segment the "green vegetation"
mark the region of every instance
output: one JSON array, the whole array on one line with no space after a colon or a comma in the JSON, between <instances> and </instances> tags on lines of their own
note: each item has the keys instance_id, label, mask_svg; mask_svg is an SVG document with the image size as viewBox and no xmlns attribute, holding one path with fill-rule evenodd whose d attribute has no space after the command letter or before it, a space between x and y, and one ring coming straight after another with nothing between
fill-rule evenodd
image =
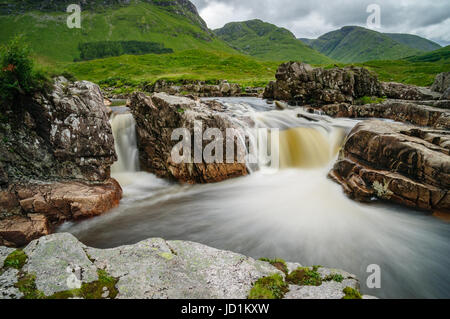
<instances>
[{"instance_id":1,"label":"green vegetation","mask_svg":"<svg viewBox=\"0 0 450 319\"><path fill-rule=\"evenodd\" d=\"M350 287L346 287L343 291L343 293L346 295L341 299L362 299L362 297L360 293L356 290L355 289Z\"/></svg>"},{"instance_id":2,"label":"green vegetation","mask_svg":"<svg viewBox=\"0 0 450 319\"><path fill-rule=\"evenodd\" d=\"M344 279L344 277L340 274L331 274L327 276L322 280L325 281L333 281L341 283Z\"/></svg>"},{"instance_id":3,"label":"green vegetation","mask_svg":"<svg viewBox=\"0 0 450 319\"><path fill-rule=\"evenodd\" d=\"M4 260L4 264L3 267L6 268L14 268L20 270L24 266L28 259L28 257L23 250L18 249L13 252L7 256L8 257Z\"/></svg>"},{"instance_id":4,"label":"green vegetation","mask_svg":"<svg viewBox=\"0 0 450 319\"><path fill-rule=\"evenodd\" d=\"M280 274L275 274L271 276L259 279L254 285L249 294L248 299L282 299L288 291L288 286L285 282L283 278Z\"/></svg>"},{"instance_id":5,"label":"green vegetation","mask_svg":"<svg viewBox=\"0 0 450 319\"><path fill-rule=\"evenodd\" d=\"M332 63L331 59L310 48L297 39L289 30L275 26L275 25L258 20L249 20L251 21L227 23L223 28L214 31L219 37L241 52L261 59L277 61L290 61L288 60L300 61L311 64L315 64Z\"/></svg>"},{"instance_id":6,"label":"green vegetation","mask_svg":"<svg viewBox=\"0 0 450 319\"><path fill-rule=\"evenodd\" d=\"M410 34L388 33L383 34L389 37L395 41L407 46L411 48L426 52L437 50L441 48L439 44L424 38L414 35Z\"/></svg>"},{"instance_id":7,"label":"green vegetation","mask_svg":"<svg viewBox=\"0 0 450 319\"><path fill-rule=\"evenodd\" d=\"M23 274L19 280L15 285L16 288L24 294L23 299L67 299L72 298L95 299L113 299L117 296L118 292L117 288L115 286L119 280L108 275L106 271L102 270L98 270L98 280L90 283L83 283L81 288L56 293L53 295L48 297L42 292L37 289L35 281L36 277L32 274Z\"/></svg>"},{"instance_id":8,"label":"green vegetation","mask_svg":"<svg viewBox=\"0 0 450 319\"><path fill-rule=\"evenodd\" d=\"M47 86L49 81L45 74L41 70L35 69L33 60L30 57L30 52L28 48L20 37L16 37L7 44L0 48L0 100L2 104L8 104L18 99L18 97L25 95L31 95L37 91L42 90Z\"/></svg>"},{"instance_id":9,"label":"green vegetation","mask_svg":"<svg viewBox=\"0 0 450 319\"><path fill-rule=\"evenodd\" d=\"M317 39L308 41L310 46L318 51L335 60L346 63L364 62L374 60L385 60L398 59L423 53L423 51L412 48L394 40L390 37L381 33L360 27L348 26L340 29L323 35Z\"/></svg>"},{"instance_id":10,"label":"green vegetation","mask_svg":"<svg viewBox=\"0 0 450 319\"><path fill-rule=\"evenodd\" d=\"M320 275L317 271L319 267L320 266L314 266L312 269L307 267L301 267L292 272L286 277L286 281L291 284L297 285L310 286L319 286L322 284L322 280Z\"/></svg>"},{"instance_id":11,"label":"green vegetation","mask_svg":"<svg viewBox=\"0 0 450 319\"><path fill-rule=\"evenodd\" d=\"M101 41L97 42L80 43L79 47L81 60L90 60L108 57L119 56L127 54L134 55L140 55L152 53L156 54L173 53L173 50L169 48L165 48L163 44L153 42L131 41Z\"/></svg>"},{"instance_id":12,"label":"green vegetation","mask_svg":"<svg viewBox=\"0 0 450 319\"><path fill-rule=\"evenodd\" d=\"M259 61L244 55L216 51L200 50L189 50L164 55L149 54L138 56L132 56L128 55L96 60L67 64L58 71L66 70L75 75L78 79L89 80L107 86L136 88L144 85L153 83L159 79L177 82L184 80L200 80L215 83L219 80L225 79L246 86L264 86L273 79L280 62Z\"/></svg>"},{"instance_id":13,"label":"green vegetation","mask_svg":"<svg viewBox=\"0 0 450 319\"><path fill-rule=\"evenodd\" d=\"M286 262L282 259L275 259L261 258L260 261L268 262L269 263L276 268L286 274L288 274L288 268Z\"/></svg>"},{"instance_id":14,"label":"green vegetation","mask_svg":"<svg viewBox=\"0 0 450 319\"><path fill-rule=\"evenodd\" d=\"M27 42L36 55L40 63L48 65L63 61L70 62L76 59L80 59L79 44L88 42L109 41L143 41L160 43L176 52L190 49L213 50L233 53L237 53L230 46L219 39L208 29L201 18L196 14L195 10L175 0L134 1L127 5L115 5L115 1L97 1L82 12L82 29L69 29L66 24L68 15L65 11L67 4L57 4L53 1L50 5L38 1L28 2L23 9L24 14L14 15L0 15L0 43L5 43L18 34L23 34ZM15 1L19 7L22 1ZM64 9L60 10L59 6Z\"/></svg>"},{"instance_id":15,"label":"green vegetation","mask_svg":"<svg viewBox=\"0 0 450 319\"><path fill-rule=\"evenodd\" d=\"M365 96L360 98L356 101L357 106L358 105L375 104L383 103L386 99L386 97L375 97Z\"/></svg>"}]
</instances>

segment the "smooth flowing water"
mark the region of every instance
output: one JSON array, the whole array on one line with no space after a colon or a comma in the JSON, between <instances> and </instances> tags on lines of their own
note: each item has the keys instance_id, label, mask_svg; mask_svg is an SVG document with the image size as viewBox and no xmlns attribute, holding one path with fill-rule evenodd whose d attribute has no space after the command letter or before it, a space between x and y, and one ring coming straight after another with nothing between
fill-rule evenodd
<instances>
[{"instance_id":1,"label":"smooth flowing water","mask_svg":"<svg viewBox=\"0 0 450 319\"><path fill-rule=\"evenodd\" d=\"M260 99L220 99L236 114L241 113L251 117L258 127L281 128L279 153L281 169L277 171L261 169L248 176L216 184L187 186L169 183L150 174L138 171L137 167L114 174L124 188L124 198L119 207L109 214L77 223L66 223L58 230L71 232L87 245L102 248L107 248L134 243L152 237L193 241L254 257L277 257L307 265L320 265L344 269L359 276L363 293L390 298L450 298L450 229L449 225L423 213L391 205L357 203L345 197L340 186L326 178L346 134L357 122L349 120L333 120L317 114L308 114L298 109L277 111ZM382 289L368 289L366 285L367 267L373 264L380 265L382 273ZM118 142L119 153L128 155L127 162L134 162L136 146L135 138L128 138L129 143ZM114 135L131 135L136 134L127 129L117 134L122 125L112 120ZM134 126L133 118L122 118L128 128Z\"/></svg>"}]
</instances>

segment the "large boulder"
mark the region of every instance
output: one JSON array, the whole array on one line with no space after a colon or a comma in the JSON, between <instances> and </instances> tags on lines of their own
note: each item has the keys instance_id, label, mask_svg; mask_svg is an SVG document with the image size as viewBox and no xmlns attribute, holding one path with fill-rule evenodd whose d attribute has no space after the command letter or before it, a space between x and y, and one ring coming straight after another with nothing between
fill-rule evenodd
<instances>
[{"instance_id":1,"label":"large boulder","mask_svg":"<svg viewBox=\"0 0 450 319\"><path fill-rule=\"evenodd\" d=\"M280 65L276 74L276 82L271 82L266 88L263 98L281 100L303 105L307 104L312 105L319 105L344 102L352 103L357 99L364 96L380 96L382 92L381 86L376 77L364 68L357 67L337 68L330 69L314 68L307 64L295 62L290 62Z\"/></svg>"},{"instance_id":2,"label":"large boulder","mask_svg":"<svg viewBox=\"0 0 450 319\"><path fill-rule=\"evenodd\" d=\"M160 177L172 179L185 183L204 183L219 182L230 178L247 175L246 163L238 156L239 152L235 152L234 160L231 164L226 162L225 151L223 153L223 159L218 163L205 162L202 157L198 162L191 159L191 163L185 162L179 163L172 158L172 151L180 140L172 141L172 134L176 128L187 129L193 139L195 131L202 137L207 128L214 128L219 129L223 137L223 150L225 150L228 136L226 130L231 129L241 130L240 122L222 110L220 103L210 102L202 102L194 98L171 96L164 93L156 93L151 96L136 92L130 99L129 107L135 118L138 140L138 144L141 168ZM194 147L201 147L200 154L204 150L206 145L212 142L204 140L200 145L192 144L191 154L193 158L196 151ZM235 150L240 147L240 140L234 140ZM201 123L201 128L195 128L195 122Z\"/></svg>"},{"instance_id":3,"label":"large boulder","mask_svg":"<svg viewBox=\"0 0 450 319\"><path fill-rule=\"evenodd\" d=\"M55 79L54 86L50 93L38 94L32 97L25 97L19 105L3 106L0 131L0 243L11 245L22 245L40 236L48 234L55 225L66 220L82 218L101 214L118 205L122 192L119 184L110 178L110 167L117 158L114 147L114 140L102 94L99 87L91 82L83 81L73 83L61 77Z\"/></svg>"},{"instance_id":4,"label":"large boulder","mask_svg":"<svg viewBox=\"0 0 450 319\"><path fill-rule=\"evenodd\" d=\"M192 242L178 241L168 241L158 238L149 239L133 245L104 250L91 248L84 245L71 235L62 233L47 236L34 241L24 248L20 255L26 258L22 264L17 263L19 269L4 267L0 263L0 299L40 298L145 299L246 299L255 283L260 279L275 275L284 282L286 274L268 262L260 261L235 253L216 249ZM314 271L318 285L309 286L298 283L291 283L283 298L292 299L342 299L345 295L344 290L348 287L359 293L359 282L355 276L344 271L316 266ZM0 261L14 252L4 247L0 247ZM336 276L341 278L337 281L331 279ZM269 285L268 289L278 289ZM296 264L295 270L301 265Z\"/></svg>"},{"instance_id":5,"label":"large boulder","mask_svg":"<svg viewBox=\"0 0 450 319\"><path fill-rule=\"evenodd\" d=\"M363 202L371 201L376 198L401 204L409 207L431 211L437 213L450 213L450 135L448 130L439 130L377 120L363 122L357 125L349 135L341 152L338 160L330 174L332 178L343 186L345 192L352 198Z\"/></svg>"},{"instance_id":6,"label":"large boulder","mask_svg":"<svg viewBox=\"0 0 450 319\"><path fill-rule=\"evenodd\" d=\"M392 99L411 100L439 100L442 95L429 89L424 87L420 87L416 86L393 82L382 82L382 88L385 96Z\"/></svg>"}]
</instances>

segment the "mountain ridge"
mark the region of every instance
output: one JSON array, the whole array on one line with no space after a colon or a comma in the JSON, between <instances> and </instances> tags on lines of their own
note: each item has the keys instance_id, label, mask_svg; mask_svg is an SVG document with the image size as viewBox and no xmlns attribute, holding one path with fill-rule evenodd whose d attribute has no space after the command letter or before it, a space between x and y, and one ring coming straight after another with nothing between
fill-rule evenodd
<instances>
[{"instance_id":1,"label":"mountain ridge","mask_svg":"<svg viewBox=\"0 0 450 319\"><path fill-rule=\"evenodd\" d=\"M333 60L310 48L306 45L298 41L295 36L291 31L263 21L258 19L244 21L227 23L223 28L213 30L216 35L236 49L244 53L261 59L282 61L295 60L301 60L304 62L313 64L332 63Z\"/></svg>"},{"instance_id":2,"label":"mountain ridge","mask_svg":"<svg viewBox=\"0 0 450 319\"><path fill-rule=\"evenodd\" d=\"M420 54L441 48L440 45L429 40L418 36L407 34L383 33L356 26L345 26L340 29L326 33L317 39L300 38L299 40L320 52L340 62L348 63L355 62L364 62L372 60L386 60L399 59Z\"/></svg>"}]
</instances>

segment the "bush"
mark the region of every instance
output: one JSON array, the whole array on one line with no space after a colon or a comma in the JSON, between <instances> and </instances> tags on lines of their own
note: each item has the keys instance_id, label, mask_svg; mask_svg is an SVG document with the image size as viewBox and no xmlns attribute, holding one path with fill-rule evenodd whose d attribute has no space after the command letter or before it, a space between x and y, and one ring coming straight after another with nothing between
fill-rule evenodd
<instances>
[{"instance_id":1,"label":"bush","mask_svg":"<svg viewBox=\"0 0 450 319\"><path fill-rule=\"evenodd\" d=\"M28 48L23 42L21 37L16 37L10 42L0 48L0 97L1 101L6 103L16 101L20 96L29 95L45 89L49 83L48 77L41 71L37 71L34 67L33 61L30 57L30 52Z\"/></svg>"}]
</instances>

